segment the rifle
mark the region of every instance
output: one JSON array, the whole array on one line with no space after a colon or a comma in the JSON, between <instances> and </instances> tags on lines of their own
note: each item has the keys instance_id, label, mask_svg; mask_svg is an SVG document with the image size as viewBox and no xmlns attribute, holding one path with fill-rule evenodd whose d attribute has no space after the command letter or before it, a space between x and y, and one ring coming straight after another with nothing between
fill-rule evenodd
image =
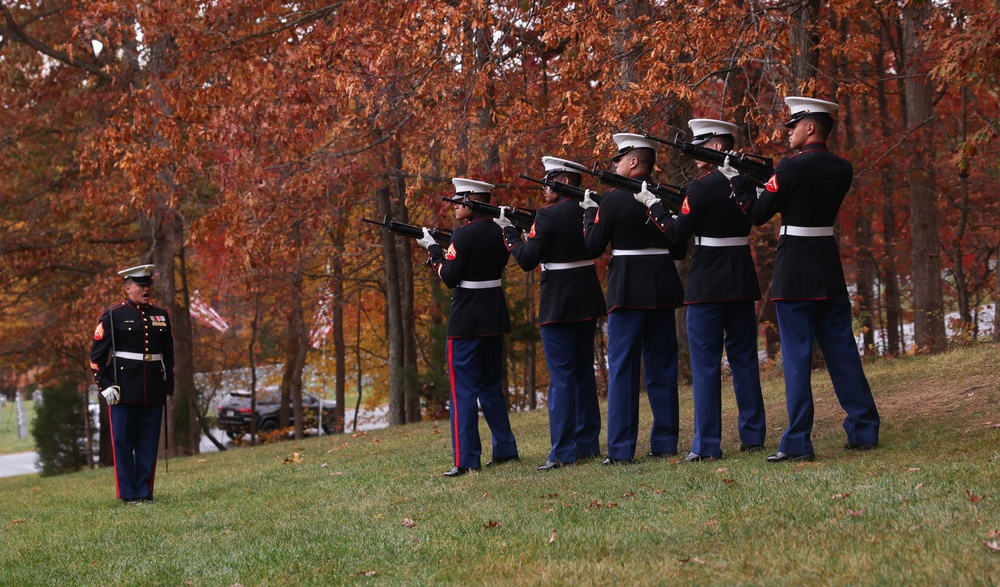
<instances>
[{"instance_id":1,"label":"rifle","mask_svg":"<svg viewBox=\"0 0 1000 587\"><path fill-rule=\"evenodd\" d=\"M424 237L422 227L390 220L387 214L381 222L362 218L362 221L379 226L383 227L391 232L417 239ZM437 242L443 246L447 246L450 242L452 231L446 229L434 227L429 229L430 234Z\"/></svg>"},{"instance_id":2,"label":"rifle","mask_svg":"<svg viewBox=\"0 0 1000 587\"><path fill-rule=\"evenodd\" d=\"M584 189L561 182L555 181L547 177L540 180L532 178L523 174L519 174L518 177L548 187L555 193L561 196L565 196L582 202L588 193L594 202L600 203L601 196L592 190Z\"/></svg>"},{"instance_id":3,"label":"rifle","mask_svg":"<svg viewBox=\"0 0 1000 587\"><path fill-rule=\"evenodd\" d=\"M643 181L630 178L611 172L600 170L591 170L579 164L573 164L572 167L597 178L600 183L634 193L639 193L642 189ZM685 195L684 189L674 185L646 182L647 191L659 197L663 205L675 212L680 211Z\"/></svg>"},{"instance_id":4,"label":"rifle","mask_svg":"<svg viewBox=\"0 0 1000 587\"><path fill-rule=\"evenodd\" d=\"M728 156L730 166L738 170L742 174L747 176L755 185L764 186L774 173L773 159L749 154L732 154L682 141L672 141L644 134L644 138L668 145L697 160L720 166L724 165L726 157Z\"/></svg>"},{"instance_id":5,"label":"rifle","mask_svg":"<svg viewBox=\"0 0 1000 587\"><path fill-rule=\"evenodd\" d=\"M442 201L446 201L451 203L465 206L476 213L484 214L493 218L499 218L500 214L500 207L476 200L474 200L466 196L455 196L454 198L448 197L441 197ZM515 226L520 229L526 231L530 229L534 221L536 211L530 209L515 207L506 207L505 217Z\"/></svg>"}]
</instances>

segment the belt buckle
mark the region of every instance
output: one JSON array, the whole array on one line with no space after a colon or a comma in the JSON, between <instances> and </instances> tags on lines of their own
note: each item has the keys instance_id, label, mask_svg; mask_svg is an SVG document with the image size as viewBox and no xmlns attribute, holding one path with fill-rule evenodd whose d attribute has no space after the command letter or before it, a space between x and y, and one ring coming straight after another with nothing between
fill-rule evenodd
<instances>
[{"instance_id":1,"label":"belt buckle","mask_svg":"<svg viewBox=\"0 0 1000 587\"><path fill-rule=\"evenodd\" d=\"M150 362L148 361L152 361L152 355L150 354L144 354L143 357L143 361Z\"/></svg>"}]
</instances>

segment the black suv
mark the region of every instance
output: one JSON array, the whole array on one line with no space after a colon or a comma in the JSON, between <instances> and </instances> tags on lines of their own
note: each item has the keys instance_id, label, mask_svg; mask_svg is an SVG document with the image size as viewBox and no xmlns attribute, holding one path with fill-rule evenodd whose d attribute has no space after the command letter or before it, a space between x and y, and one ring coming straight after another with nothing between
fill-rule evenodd
<instances>
[{"instance_id":1,"label":"black suv","mask_svg":"<svg viewBox=\"0 0 1000 587\"><path fill-rule=\"evenodd\" d=\"M249 391L242 390L229 393L218 405L218 427L226 432L231 439L250 432L251 420L251 399ZM275 387L257 391L257 430L261 433L278 429L281 400L280 392ZM336 401L320 400L311 394L303 392L304 428L316 428L319 421L317 407L322 404L322 428L325 434L334 432ZM290 425L294 426L294 413L290 413Z\"/></svg>"}]
</instances>

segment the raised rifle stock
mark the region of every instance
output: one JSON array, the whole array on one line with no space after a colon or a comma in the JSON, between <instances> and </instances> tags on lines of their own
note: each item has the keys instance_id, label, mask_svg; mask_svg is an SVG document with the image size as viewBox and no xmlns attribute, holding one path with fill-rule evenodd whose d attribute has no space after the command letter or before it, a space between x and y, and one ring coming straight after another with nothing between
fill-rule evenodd
<instances>
[{"instance_id":1,"label":"raised rifle stock","mask_svg":"<svg viewBox=\"0 0 1000 587\"><path fill-rule=\"evenodd\" d=\"M459 204L467 207L474 212L486 215L495 218L499 218L500 214L500 207L476 200L471 199L466 196L457 196L453 197L441 197L442 201L446 201L455 204ZM522 230L529 231L534 221L536 210L516 207L505 207L506 211L505 216L513 225Z\"/></svg>"},{"instance_id":2,"label":"raised rifle stock","mask_svg":"<svg viewBox=\"0 0 1000 587\"><path fill-rule=\"evenodd\" d=\"M599 203L601 198L599 194L590 190L577 187L562 182L558 182L548 178L536 179L519 173L518 177L550 188L554 193L580 201L584 200L586 194L589 193L591 199L595 202Z\"/></svg>"},{"instance_id":3,"label":"raised rifle stock","mask_svg":"<svg viewBox=\"0 0 1000 587\"><path fill-rule=\"evenodd\" d=\"M773 159L744 153L731 154L714 149L704 147L683 141L672 141L644 134L644 138L668 145L697 160L720 166L725 163L725 157L729 157L731 167L735 168L757 185L762 186L770 179L774 172Z\"/></svg>"},{"instance_id":4,"label":"raised rifle stock","mask_svg":"<svg viewBox=\"0 0 1000 587\"><path fill-rule=\"evenodd\" d=\"M643 181L630 178L611 172L600 170L592 170L580 165L574 164L572 167L597 178L599 182L605 185L638 194L642 189ZM680 211L685 197L685 190L675 185L646 182L648 191L660 198L663 205L675 212Z\"/></svg>"},{"instance_id":5,"label":"raised rifle stock","mask_svg":"<svg viewBox=\"0 0 1000 587\"><path fill-rule=\"evenodd\" d=\"M417 239L424 237L422 227L390 220L387 214L381 222L362 218L363 222L380 226L394 233ZM447 246L450 242L451 236L451 231L446 229L434 227L429 229L430 234L437 242L443 246Z\"/></svg>"}]
</instances>

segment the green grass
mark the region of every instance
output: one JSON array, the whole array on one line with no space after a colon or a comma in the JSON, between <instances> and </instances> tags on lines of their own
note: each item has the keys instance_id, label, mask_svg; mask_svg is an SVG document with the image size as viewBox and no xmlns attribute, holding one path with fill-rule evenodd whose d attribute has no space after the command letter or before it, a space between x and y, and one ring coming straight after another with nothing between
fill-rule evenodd
<instances>
[{"instance_id":1,"label":"green grass","mask_svg":"<svg viewBox=\"0 0 1000 587\"><path fill-rule=\"evenodd\" d=\"M843 452L842 415L824 371L815 373L817 462L770 465L761 454L739 454L731 390L726 392L724 460L686 465L642 458L630 466L603 467L593 462L545 473L534 470L549 450L546 411L511 415L524 461L449 480L439 474L451 466L447 422L433 422L387 430L287 442L174 460L157 470L157 503L127 507L114 500L112 470L99 470L46 479L33 476L0 479L0 584L5 585L481 585L765 585L782 584L991 585L1000 583L1000 555L984 547L1000 529L1000 346L986 345L936 356L885 361L866 367L883 417L882 446L874 452ZM776 446L785 418L781 378L765 379L770 447ZM682 447L691 439L691 412L689 390L682 390ZM648 451L648 410L646 405L638 454Z\"/></svg>"},{"instance_id":2,"label":"green grass","mask_svg":"<svg viewBox=\"0 0 1000 587\"><path fill-rule=\"evenodd\" d=\"M0 413L0 455L9 454L34 450L34 439L31 435L31 425L34 419L34 402L27 399L24 403L25 414L27 419L27 435L25 439L18 438L18 427L16 411L16 403L12 401L5 403Z\"/></svg>"}]
</instances>

